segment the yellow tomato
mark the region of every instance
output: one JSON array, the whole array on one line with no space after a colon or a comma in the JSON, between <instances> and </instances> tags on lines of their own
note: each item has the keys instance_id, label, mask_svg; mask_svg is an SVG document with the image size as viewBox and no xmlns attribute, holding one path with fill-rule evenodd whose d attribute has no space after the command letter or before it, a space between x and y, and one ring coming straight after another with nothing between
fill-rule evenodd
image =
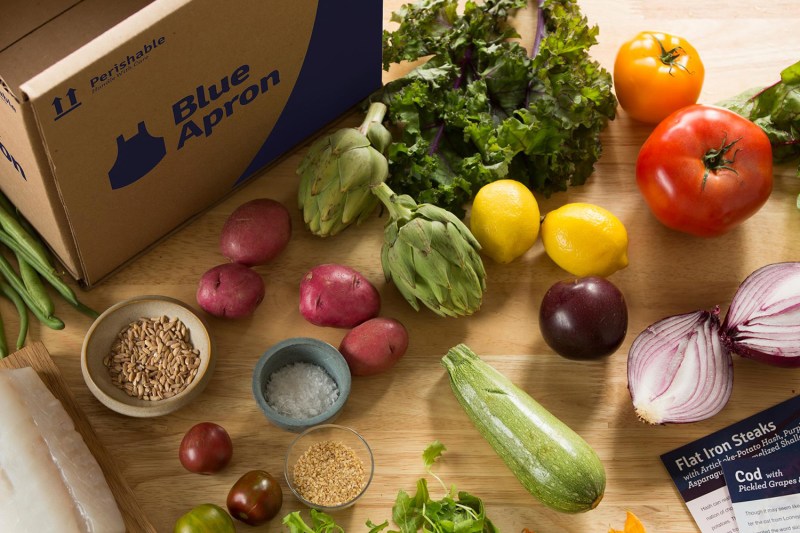
<instances>
[{"instance_id":1,"label":"yellow tomato","mask_svg":"<svg viewBox=\"0 0 800 533\"><path fill-rule=\"evenodd\" d=\"M704 66L696 49L686 40L677 36L659 32L642 32L621 46L616 57L613 75L616 95L622 108L631 117L642 122L655 124L677 109L696 103L701 91L704 79Z\"/></svg>"}]
</instances>

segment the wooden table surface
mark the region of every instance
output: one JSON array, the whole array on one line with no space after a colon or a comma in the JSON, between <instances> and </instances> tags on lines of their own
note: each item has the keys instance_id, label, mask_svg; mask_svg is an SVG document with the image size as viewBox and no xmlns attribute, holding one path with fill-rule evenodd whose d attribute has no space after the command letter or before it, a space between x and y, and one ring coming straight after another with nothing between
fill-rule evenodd
<instances>
[{"instance_id":1,"label":"wooden table surface","mask_svg":"<svg viewBox=\"0 0 800 533\"><path fill-rule=\"evenodd\" d=\"M209 501L223 506L229 486L245 471L261 467L282 478L283 453L294 435L268 424L251 396L251 373L258 356L272 344L291 336L312 336L337 345L345 331L312 326L298 312L298 284L305 271L322 262L339 262L358 269L377 285L383 300L382 315L399 318L410 330L410 350L391 372L371 378L354 378L351 398L338 421L359 430L375 449L376 476L362 501L336 517L347 532L363 531L367 518L377 523L389 518L398 489L413 491L417 479L424 474L421 453L428 443L438 438L449 448L437 471L446 482L484 498L487 512L502 531L517 532L526 527L539 533L604 532L623 523L626 509L637 513L651 532L688 532L697 530L659 459L659 455L797 394L800 373L735 358L735 385L729 405L714 418L697 424L655 427L636 421L627 391L625 354L634 338L647 325L668 315L721 305L724 312L739 283L754 269L769 263L800 259L800 211L794 206L800 183L793 166L777 167L773 193L767 205L743 226L724 236L706 241L667 230L652 217L634 183L634 163L638 149L652 128L630 121L622 111L603 134L604 153L587 185L539 201L543 213L571 201L588 201L608 208L624 222L630 235L630 266L610 277L627 298L630 319L627 338L617 353L602 361L570 362L550 352L540 335L536 320L541 296L552 283L569 276L545 256L540 241L521 259L505 266L486 261L488 288L481 311L468 318L444 319L425 310L416 313L383 278L379 258L383 219L376 218L329 240L318 239L305 229L295 203L297 180L295 170L308 145L300 146L234 194L81 297L98 310L125 298L145 294L166 294L194 305L197 280L205 270L223 261L217 246L219 231L227 215L244 200L271 196L291 208L294 226L289 249L273 263L256 269L266 281L267 296L253 317L241 321L208 320L218 349L215 375L199 401L173 414L155 419L130 419L104 408L85 387L79 367L80 346L91 321L60 301L58 312L68 326L57 333L33 324L30 339L43 340L100 438L115 457L147 516L160 532L170 532L176 519L192 506ZM453 397L439 360L450 347L463 341L579 433L597 450L607 469L606 497L595 511L566 516L547 509L528 494L479 435ZM800 8L795 0L758 0L742 5L719 0L581 0L585 15L600 27L599 43L591 53L608 70L621 43L641 30L662 30L684 36L700 51L707 73L700 100L709 104L749 88L774 83L780 70L800 58ZM225 425L234 440L235 456L227 469L213 477L187 473L176 459L182 434L194 423L209 420ZM300 508L283 480L284 504L280 516ZM257 530L240 524L237 531L283 531L278 518ZM350 112L335 126L356 125L360 117ZM385 23L401 1L385 0ZM14 312L4 300L1 311L10 318ZM385 75L387 80L403 72L397 68Z\"/></svg>"}]
</instances>

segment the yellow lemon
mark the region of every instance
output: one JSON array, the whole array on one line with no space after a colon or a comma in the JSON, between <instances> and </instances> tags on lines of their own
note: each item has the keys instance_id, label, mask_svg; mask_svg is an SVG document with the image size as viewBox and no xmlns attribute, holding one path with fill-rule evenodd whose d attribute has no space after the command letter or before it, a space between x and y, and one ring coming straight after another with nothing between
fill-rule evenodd
<instances>
[{"instance_id":1,"label":"yellow lemon","mask_svg":"<svg viewBox=\"0 0 800 533\"><path fill-rule=\"evenodd\" d=\"M606 209L589 203L571 203L547 213L544 218L541 229L543 245L546 253L560 267L573 275L581 277L596 275L606 277L628 265L627 249L628 239L626 228L619 219Z\"/></svg>"},{"instance_id":2,"label":"yellow lemon","mask_svg":"<svg viewBox=\"0 0 800 533\"><path fill-rule=\"evenodd\" d=\"M538 236L540 224L540 213L537 201L531 191L523 184L515 180L501 179L483 186L474 197L470 218L470 230L481 245L483 253L499 263L508 263L522 255L533 246Z\"/></svg>"}]
</instances>

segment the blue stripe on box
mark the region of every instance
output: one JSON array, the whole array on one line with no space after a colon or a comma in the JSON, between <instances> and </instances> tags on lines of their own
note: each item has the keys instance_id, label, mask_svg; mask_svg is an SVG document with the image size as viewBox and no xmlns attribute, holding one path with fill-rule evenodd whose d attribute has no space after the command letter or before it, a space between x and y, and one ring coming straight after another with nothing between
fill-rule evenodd
<instances>
[{"instance_id":1,"label":"blue stripe on box","mask_svg":"<svg viewBox=\"0 0 800 533\"><path fill-rule=\"evenodd\" d=\"M296 84L273 130L235 185L239 185L258 170L298 144L357 104L382 84L382 32L383 8L381 0L320 0L307 53Z\"/></svg>"}]
</instances>

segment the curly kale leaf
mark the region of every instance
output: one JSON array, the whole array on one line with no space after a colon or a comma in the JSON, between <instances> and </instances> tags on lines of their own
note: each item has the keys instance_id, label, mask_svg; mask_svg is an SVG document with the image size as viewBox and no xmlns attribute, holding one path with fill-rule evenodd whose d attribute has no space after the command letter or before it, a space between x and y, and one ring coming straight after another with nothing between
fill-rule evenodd
<instances>
[{"instance_id":1,"label":"curly kale leaf","mask_svg":"<svg viewBox=\"0 0 800 533\"><path fill-rule=\"evenodd\" d=\"M548 195L585 182L601 154L600 133L614 116L617 102L611 90L611 76L588 56L588 49L596 43L598 28L589 26L574 0L546 0L536 7L537 32L529 51L514 39L519 34L507 19L528 4L527 0L488 0L481 4L468 0L460 14L457 10L458 0L422 0L397 11L392 17L400 26L393 32L384 32L384 64L430 58L407 75L389 83L372 97L383 100L389 108L388 119L401 132L389 152L390 172L389 185L400 194L409 194L419 202L433 203L459 214L482 185L506 177L521 181L535 191Z\"/></svg>"}]
</instances>

